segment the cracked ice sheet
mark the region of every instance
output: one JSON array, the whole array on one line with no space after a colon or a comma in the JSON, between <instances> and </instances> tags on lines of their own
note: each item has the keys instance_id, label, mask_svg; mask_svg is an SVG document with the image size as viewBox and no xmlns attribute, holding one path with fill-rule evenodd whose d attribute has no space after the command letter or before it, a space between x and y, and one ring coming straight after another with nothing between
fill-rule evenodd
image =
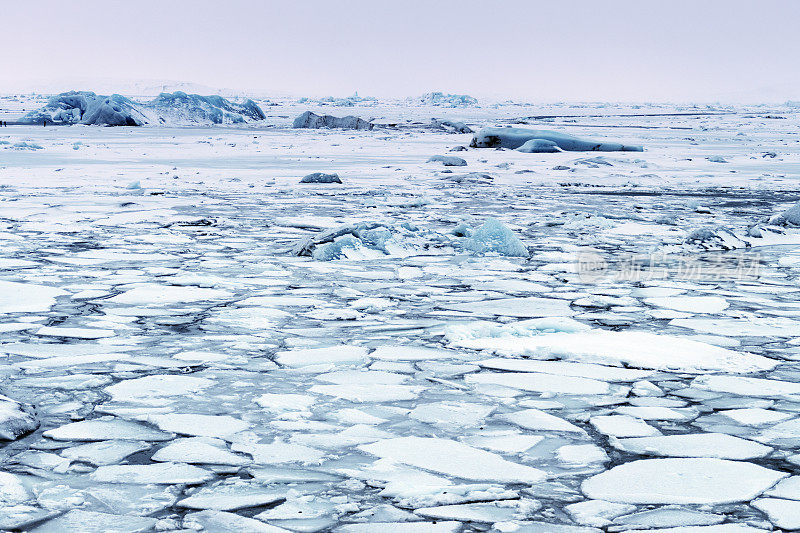
<instances>
[{"instance_id":1,"label":"cracked ice sheet","mask_svg":"<svg viewBox=\"0 0 800 533\"><path fill-rule=\"evenodd\" d=\"M493 186L454 185L423 161L469 140L467 136L411 131L354 132L229 129L8 128L7 137L27 137L45 148L34 152L3 149L0 229L2 282L62 291L32 306L36 292L12 300L2 318L0 389L15 400L35 406L42 429L4 448L7 463L31 489L15 507L21 516L48 517L50 506L78 506L79 494L53 487L91 481L97 466L197 465L215 476L198 487L108 484L102 499L116 505L85 509L123 517L163 511L178 514L157 526L174 529L202 524L209 530L276 530L249 511L186 513L168 502L201 494L207 506L228 476L263 485L264 493L310 488L280 512L324 512L332 527L431 531L432 522L407 510L475 504L541 497L546 507L497 526L506 530L597 532L569 520L565 504L581 502L580 482L602 471L612 443L589 423L593 420L611 434L631 429L656 435L625 444L644 454L735 456L737 464L774 446L769 469L794 472L798 447L795 399L797 344L797 261L793 250L762 249L760 277L741 282L723 279L586 282L574 270L575 251L584 245L630 253L682 248L677 237L711 220L689 204L697 191L713 211L714 223L735 227L773 214L797 199L780 191L796 186L788 177L800 160L790 147L764 159L760 146L777 146L798 123L797 114L781 108L785 120L766 119L757 107L745 114L693 118L586 118L600 135L640 137L648 151L587 164L568 154L535 155L504 151L461 151L469 170L494 175ZM445 346L441 334L481 318L487 322L455 340L634 330L659 335L639 346L651 351L666 338L684 337L782 363L757 375L766 382L691 381L685 360L675 367L620 359L547 361L503 358ZM533 485L465 480L452 473L433 474L401 463L380 470L374 456L357 449L391 439L434 435L546 473L553 479ZM418 256L322 264L284 252L331 222L376 221L420 227L423 235L442 235ZM456 225L480 226L487 217L498 218L535 252L529 260L469 256L452 247ZM764 514L742 502L737 511L712 505L713 517L698 518L692 504L675 506L685 523L653 518L649 527L704 527L682 531L754 531L742 521L769 527ZM283 366L275 355L334 345L364 347L365 357ZM520 108L435 109L471 122L519 117ZM296 183L302 171L340 171L344 182L339 188L299 188ZM576 516L609 520L619 509L642 504L588 502ZM165 490L177 492L165 503L142 507L118 502ZM115 335L96 339L35 335L42 327L90 334L111 330ZM753 445L714 436L708 450L670 437L731 434ZM155 421L178 432L161 431L147 417L185 414L215 418ZM221 507L247 505L255 490L245 487ZM796 497L789 484L759 499ZM721 374L743 369L737 365L691 368ZM432 111L411 107L402 111L424 123ZM509 388L510 380L539 380L536 386ZM284 101L271 116L300 106ZM692 249L681 249L682 257L708 257ZM464 525L450 521L436 525L458 531ZM625 385L628 395L600 391ZM368 114L397 110L381 103ZM724 155L728 163L710 163L709 155ZM381 504L394 511L364 515ZM707 188L742 183L743 190ZM532 313L563 315L524 320ZM697 318L669 320L704 310ZM138 179L143 190L124 189ZM729 522L714 529L715 515ZM460 520L474 507L459 507ZM560 128L580 126L554 119ZM554 114L577 110L556 106Z\"/></svg>"}]
</instances>

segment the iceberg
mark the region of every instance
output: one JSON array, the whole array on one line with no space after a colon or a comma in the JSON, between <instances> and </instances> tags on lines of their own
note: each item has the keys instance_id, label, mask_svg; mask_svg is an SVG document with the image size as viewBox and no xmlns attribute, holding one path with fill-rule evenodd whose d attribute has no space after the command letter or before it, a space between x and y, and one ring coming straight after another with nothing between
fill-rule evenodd
<instances>
[{"instance_id":1,"label":"iceberg","mask_svg":"<svg viewBox=\"0 0 800 533\"><path fill-rule=\"evenodd\" d=\"M482 128L474 136L470 146L476 148L489 148L500 147L512 149L517 149L523 146L530 140L537 140L550 141L563 151L644 151L641 146L602 142L580 138L564 133L545 130L536 130L524 128L512 128Z\"/></svg>"},{"instance_id":2,"label":"iceberg","mask_svg":"<svg viewBox=\"0 0 800 533\"><path fill-rule=\"evenodd\" d=\"M48 101L46 105L40 109L30 112L18 120L23 124L46 124L69 125L75 124L117 126L140 126L148 123L148 119L133 101L121 95L102 96L89 91L71 91L52 96Z\"/></svg>"},{"instance_id":3,"label":"iceberg","mask_svg":"<svg viewBox=\"0 0 800 533\"><path fill-rule=\"evenodd\" d=\"M220 96L215 95L204 96L177 91L173 93L162 93L146 105L157 113L159 122L163 124L239 124L251 121L265 120L266 116L256 103L249 99L240 104L234 103Z\"/></svg>"},{"instance_id":4,"label":"iceberg","mask_svg":"<svg viewBox=\"0 0 800 533\"><path fill-rule=\"evenodd\" d=\"M353 116L337 117L330 115L320 116L310 111L306 111L296 118L293 123L293 128L306 128L311 129L330 128L364 130L372 130L374 125L358 117Z\"/></svg>"},{"instance_id":5,"label":"iceberg","mask_svg":"<svg viewBox=\"0 0 800 533\"><path fill-rule=\"evenodd\" d=\"M240 104L215 95L204 96L177 91L173 93L163 93L148 103L137 102L118 94L107 96L99 95L89 91L71 91L52 96L44 107L26 114L18 120L20 124L91 125L116 126L139 126L151 124L172 125L207 124L236 124L265 119L265 115L255 102L249 99Z\"/></svg>"}]
</instances>

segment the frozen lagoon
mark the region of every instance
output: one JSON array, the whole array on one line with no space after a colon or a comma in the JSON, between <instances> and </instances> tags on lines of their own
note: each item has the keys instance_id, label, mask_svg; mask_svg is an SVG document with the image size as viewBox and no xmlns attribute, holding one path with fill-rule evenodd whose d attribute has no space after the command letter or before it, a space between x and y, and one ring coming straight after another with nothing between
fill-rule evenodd
<instances>
[{"instance_id":1,"label":"frozen lagoon","mask_svg":"<svg viewBox=\"0 0 800 533\"><path fill-rule=\"evenodd\" d=\"M800 286L800 237L790 228L759 241L757 248L725 251L683 242L698 227L723 226L740 236L799 200L798 111L778 106L734 109L572 107L413 108L388 105L345 111L403 127L356 131L288 129L291 119L307 108L267 107L267 126L232 128L11 127L0 130L0 284L1 420L16 420L0 453L0 528L42 531L142 531L188 528L209 531L594 531L651 530L731 532L798 528L800 443ZM457 151L467 167L445 167L428 159L469 143L472 135L435 132L422 126L435 116L487 127L534 115L583 115L528 120L530 127L644 145L644 153L529 154L488 148ZM299 242L341 225L378 222L393 230L390 250L326 262L290 254ZM488 217L502 222L531 252L530 258L475 255L453 231L461 225L477 230ZM299 184L311 172L339 173L343 184ZM492 180L451 180L466 173L488 174Z\"/></svg>"}]
</instances>

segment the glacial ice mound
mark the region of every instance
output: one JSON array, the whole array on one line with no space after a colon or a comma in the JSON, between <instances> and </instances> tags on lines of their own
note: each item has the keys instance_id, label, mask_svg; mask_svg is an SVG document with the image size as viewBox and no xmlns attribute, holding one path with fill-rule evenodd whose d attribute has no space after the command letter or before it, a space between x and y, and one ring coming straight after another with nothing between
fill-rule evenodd
<instances>
[{"instance_id":1,"label":"glacial ice mound","mask_svg":"<svg viewBox=\"0 0 800 533\"><path fill-rule=\"evenodd\" d=\"M266 116L256 103L249 99L240 104L232 102L218 95L204 96L177 91L173 93L162 93L146 105L158 113L160 123L178 124L187 123L238 124L250 121L264 120Z\"/></svg>"},{"instance_id":2,"label":"glacial ice mound","mask_svg":"<svg viewBox=\"0 0 800 533\"><path fill-rule=\"evenodd\" d=\"M306 111L296 118L293 123L293 128L307 128L311 129L330 128L365 130L372 130L374 125L358 117L353 116L337 117L330 115L320 116L310 111Z\"/></svg>"},{"instance_id":3,"label":"glacial ice mound","mask_svg":"<svg viewBox=\"0 0 800 533\"><path fill-rule=\"evenodd\" d=\"M483 128L474 135L470 146L477 148L489 148L500 147L512 149L516 149L521 147L531 140L539 140L550 141L562 150L569 151L644 151L641 146L601 142L593 140L579 138L565 133L545 130L536 130L524 128Z\"/></svg>"},{"instance_id":4,"label":"glacial ice mound","mask_svg":"<svg viewBox=\"0 0 800 533\"><path fill-rule=\"evenodd\" d=\"M138 126L148 123L148 119L135 102L121 95L102 96L88 91L70 91L50 97L46 105L40 109L30 112L22 117L19 122L23 124L46 124L69 125L76 124L118 126Z\"/></svg>"},{"instance_id":5,"label":"glacial ice mound","mask_svg":"<svg viewBox=\"0 0 800 533\"><path fill-rule=\"evenodd\" d=\"M235 124L265 119L264 113L251 99L239 104L218 96L204 96L179 92L163 93L148 103L137 102L118 94L107 96L100 95L87 91L71 91L52 96L44 107L26 114L18 121L23 124L88 125L119 126L140 126L150 124L175 125L214 124Z\"/></svg>"},{"instance_id":6,"label":"glacial ice mound","mask_svg":"<svg viewBox=\"0 0 800 533\"><path fill-rule=\"evenodd\" d=\"M529 251L513 232L496 219L490 218L485 221L483 225L472 233L472 236L466 239L464 243L464 248L480 254L495 253L505 256L516 257L529 257Z\"/></svg>"}]
</instances>

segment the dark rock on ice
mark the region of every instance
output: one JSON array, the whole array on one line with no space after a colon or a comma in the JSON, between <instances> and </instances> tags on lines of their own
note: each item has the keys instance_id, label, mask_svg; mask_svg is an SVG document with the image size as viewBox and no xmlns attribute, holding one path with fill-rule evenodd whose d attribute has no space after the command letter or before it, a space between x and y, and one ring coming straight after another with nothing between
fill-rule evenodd
<instances>
[{"instance_id":1,"label":"dark rock on ice","mask_svg":"<svg viewBox=\"0 0 800 533\"><path fill-rule=\"evenodd\" d=\"M454 156L447 156L437 155L429 158L426 162L439 162L443 164L443 166L466 166L467 162L462 158Z\"/></svg>"},{"instance_id":2,"label":"dark rock on ice","mask_svg":"<svg viewBox=\"0 0 800 533\"><path fill-rule=\"evenodd\" d=\"M478 148L495 148L499 147L512 149L516 149L522 146L528 141L534 139L539 139L553 142L561 149L567 151L643 151L642 146L625 145L618 143L608 143L579 138L565 133L543 130L535 130L524 128L483 128L475 134L470 146Z\"/></svg>"},{"instance_id":3,"label":"dark rock on ice","mask_svg":"<svg viewBox=\"0 0 800 533\"><path fill-rule=\"evenodd\" d=\"M308 128L312 129L331 128L365 130L369 130L373 129L373 124L355 116L338 117L328 115L321 116L309 111L306 111L295 119L293 123L293 128Z\"/></svg>"},{"instance_id":4,"label":"dark rock on ice","mask_svg":"<svg viewBox=\"0 0 800 533\"><path fill-rule=\"evenodd\" d=\"M341 179L339 178L338 174L328 174L320 172L316 172L305 176L301 179L300 183L342 183Z\"/></svg>"}]
</instances>

